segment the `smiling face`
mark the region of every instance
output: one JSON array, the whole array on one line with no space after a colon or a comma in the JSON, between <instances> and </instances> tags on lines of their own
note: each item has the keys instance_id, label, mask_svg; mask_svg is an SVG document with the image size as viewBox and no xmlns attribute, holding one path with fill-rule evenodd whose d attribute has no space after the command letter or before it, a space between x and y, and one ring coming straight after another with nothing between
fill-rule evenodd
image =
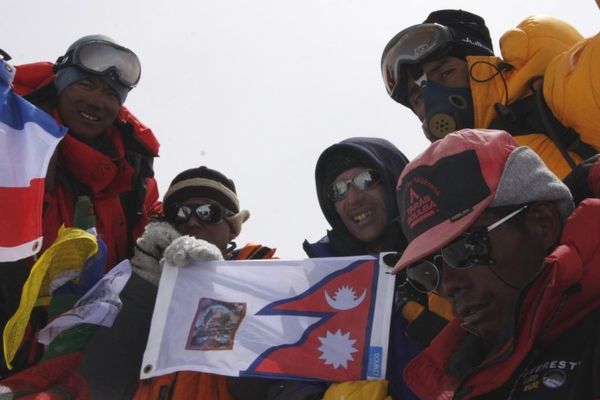
<instances>
[{"instance_id":1,"label":"smiling face","mask_svg":"<svg viewBox=\"0 0 600 400\"><path fill-rule=\"evenodd\" d=\"M70 133L80 139L93 139L105 133L116 118L121 105L117 96L113 89L100 78L93 76L89 76L88 78L77 81L70 85L61 92L58 97L58 111L64 125L68 127Z\"/></svg>"},{"instance_id":2,"label":"smiling face","mask_svg":"<svg viewBox=\"0 0 600 400\"><path fill-rule=\"evenodd\" d=\"M469 268L454 268L442 262L441 294L452 302L456 315L463 320L463 327L470 332L481 337L490 344L496 343L506 329L512 325L514 311L519 292L531 279L540 268L544 259L558 238L560 221L552 205L545 204L541 206L532 206L524 212L522 219L516 218L501 225L489 232L491 256L495 261L495 265L487 266L476 265ZM485 211L474 223L472 227L488 226L500 219L499 215ZM554 218L552 223L547 222Z\"/></svg>"},{"instance_id":3,"label":"smiling face","mask_svg":"<svg viewBox=\"0 0 600 400\"><path fill-rule=\"evenodd\" d=\"M363 191L350 184L346 196L334 203L335 210L349 233L361 242L368 243L376 239L385 231L387 223L384 186L381 182L370 189ZM337 176L335 180L345 181L354 177L361 172L371 170L368 168L359 167L349 169Z\"/></svg>"}]
</instances>

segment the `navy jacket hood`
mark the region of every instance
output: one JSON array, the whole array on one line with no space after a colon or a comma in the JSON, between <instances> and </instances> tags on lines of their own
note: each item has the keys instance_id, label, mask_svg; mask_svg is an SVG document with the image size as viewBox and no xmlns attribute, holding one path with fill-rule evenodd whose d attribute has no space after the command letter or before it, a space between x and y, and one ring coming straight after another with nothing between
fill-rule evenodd
<instances>
[{"instance_id":1,"label":"navy jacket hood","mask_svg":"<svg viewBox=\"0 0 600 400\"><path fill-rule=\"evenodd\" d=\"M347 249L335 251L340 255L349 255L366 254L365 249L367 244L359 242L348 231L335 210L333 202L327 196L327 187L331 182L326 170L332 155L340 153L360 154L362 159L368 159L373 168L377 169L382 176L386 198L385 199L388 228L384 234L385 238L378 238L376 242L383 240L390 243L385 250L401 251L405 246L405 240L398 227L397 218L399 214L396 202L396 184L401 172L408 162L406 156L390 142L382 138L360 137L355 137L344 140L325 149L318 159L315 170L315 178L318 200L323 213L332 228L328 233L331 245L338 248L340 243Z\"/></svg>"}]
</instances>

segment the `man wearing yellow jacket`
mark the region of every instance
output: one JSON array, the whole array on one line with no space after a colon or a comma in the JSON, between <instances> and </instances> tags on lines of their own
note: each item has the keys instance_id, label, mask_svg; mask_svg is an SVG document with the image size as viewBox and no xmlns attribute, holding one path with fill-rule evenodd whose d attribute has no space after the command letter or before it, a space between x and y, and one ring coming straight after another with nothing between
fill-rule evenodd
<instances>
[{"instance_id":1,"label":"man wearing yellow jacket","mask_svg":"<svg viewBox=\"0 0 600 400\"><path fill-rule=\"evenodd\" d=\"M462 10L440 10L432 12L424 22L405 29L390 40L383 53L381 65L385 85L389 95L398 102L410 108L422 120L424 133L432 142L443 137L450 132L465 128L494 128L508 130L520 145L526 145L535 150L554 173L563 178L584 158L590 157L600 150L600 71L600 35L585 39L569 24L554 18L542 16L528 17L515 28L506 32L500 39L501 56L495 56L490 35L483 18Z\"/></svg>"}]
</instances>

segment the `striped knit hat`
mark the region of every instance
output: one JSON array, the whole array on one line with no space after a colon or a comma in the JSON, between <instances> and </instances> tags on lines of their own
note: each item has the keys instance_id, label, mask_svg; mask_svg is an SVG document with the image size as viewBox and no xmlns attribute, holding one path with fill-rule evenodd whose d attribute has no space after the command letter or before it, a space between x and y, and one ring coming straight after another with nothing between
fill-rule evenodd
<instances>
[{"instance_id":1,"label":"striped knit hat","mask_svg":"<svg viewBox=\"0 0 600 400\"><path fill-rule=\"evenodd\" d=\"M201 167L189 169L182 172L175 177L171 183L169 188L163 198L163 204L165 215L168 220L172 221L176 212L177 204L184 200L196 197L208 199L216 202L235 214L224 219L230 224L234 236L238 236L241 230L242 223L246 221L250 215L247 210L240 210L234 182L221 173L202 165Z\"/></svg>"}]
</instances>

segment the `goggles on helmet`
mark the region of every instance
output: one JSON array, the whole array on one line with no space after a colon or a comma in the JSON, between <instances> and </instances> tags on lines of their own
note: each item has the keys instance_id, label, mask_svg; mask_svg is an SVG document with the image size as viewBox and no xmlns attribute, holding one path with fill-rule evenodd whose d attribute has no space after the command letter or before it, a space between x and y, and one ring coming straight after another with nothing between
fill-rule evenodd
<instances>
[{"instance_id":1,"label":"goggles on helmet","mask_svg":"<svg viewBox=\"0 0 600 400\"><path fill-rule=\"evenodd\" d=\"M61 69L69 66L74 65L87 72L97 75L113 74L116 79L124 86L130 89L136 86L139 81L141 74L141 66L138 58L135 53L128 49L111 42L102 40L94 40L96 41L87 42L69 51L63 56L59 57L56 63L56 70Z\"/></svg>"},{"instance_id":2,"label":"goggles on helmet","mask_svg":"<svg viewBox=\"0 0 600 400\"><path fill-rule=\"evenodd\" d=\"M440 57L446 54L455 46L463 47L473 54L480 54L493 55L493 50L478 38L470 35L459 30L436 23L425 23L412 26L400 32L390 40L383 52L381 64L382 73L387 92L395 100L407 106L406 92L407 88L406 66L419 64L426 59L435 56Z\"/></svg>"},{"instance_id":3,"label":"goggles on helmet","mask_svg":"<svg viewBox=\"0 0 600 400\"><path fill-rule=\"evenodd\" d=\"M417 64L434 54L441 53L457 42L451 28L435 23L427 23L412 26L402 31L392 38L384 50L381 63L382 73L386 89L389 95L395 100L399 102L404 102L406 81L405 72L403 67L408 64Z\"/></svg>"}]
</instances>

